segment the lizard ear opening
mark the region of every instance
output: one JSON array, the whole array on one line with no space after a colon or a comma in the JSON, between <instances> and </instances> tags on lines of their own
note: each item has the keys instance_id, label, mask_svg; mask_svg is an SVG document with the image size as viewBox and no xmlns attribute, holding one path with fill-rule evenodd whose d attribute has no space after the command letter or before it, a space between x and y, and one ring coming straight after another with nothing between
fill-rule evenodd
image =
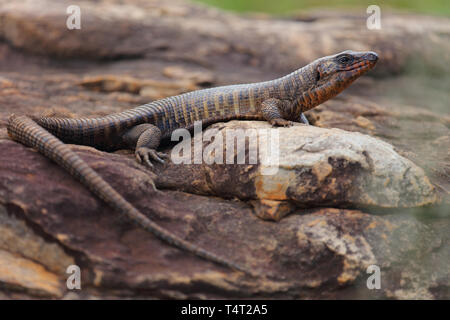
<instances>
[{"instance_id":1,"label":"lizard ear opening","mask_svg":"<svg viewBox=\"0 0 450 320\"><path fill-rule=\"evenodd\" d=\"M318 82L322 76L321 68L320 64L319 66L317 66L315 74L315 81Z\"/></svg>"}]
</instances>

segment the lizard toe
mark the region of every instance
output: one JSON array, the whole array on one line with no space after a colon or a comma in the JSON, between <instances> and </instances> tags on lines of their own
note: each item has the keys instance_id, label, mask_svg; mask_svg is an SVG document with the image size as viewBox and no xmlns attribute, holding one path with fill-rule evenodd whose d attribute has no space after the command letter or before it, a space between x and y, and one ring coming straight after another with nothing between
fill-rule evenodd
<instances>
[{"instance_id":1,"label":"lizard toe","mask_svg":"<svg viewBox=\"0 0 450 320\"><path fill-rule=\"evenodd\" d=\"M158 152L154 149L152 149L145 147L141 147L136 150L136 155L144 161L149 167L153 168L153 165L151 164L151 160L164 164L165 162L163 158L167 157L168 156L163 153Z\"/></svg>"},{"instance_id":2,"label":"lizard toe","mask_svg":"<svg viewBox=\"0 0 450 320\"><path fill-rule=\"evenodd\" d=\"M160 158L165 159L167 159L169 157L168 154L161 152L157 152L157 154Z\"/></svg>"},{"instance_id":3,"label":"lizard toe","mask_svg":"<svg viewBox=\"0 0 450 320\"><path fill-rule=\"evenodd\" d=\"M149 168L153 169L154 167L150 160L150 155L151 151L155 151L154 150L147 148L144 147L136 149L135 154L138 162L142 164L142 163L149 167Z\"/></svg>"},{"instance_id":4,"label":"lizard toe","mask_svg":"<svg viewBox=\"0 0 450 320\"><path fill-rule=\"evenodd\" d=\"M275 127L289 127L293 125L293 122L291 121L279 118L275 118L277 119L272 119L270 122L271 125Z\"/></svg>"},{"instance_id":5,"label":"lizard toe","mask_svg":"<svg viewBox=\"0 0 450 320\"><path fill-rule=\"evenodd\" d=\"M157 151L153 149L149 149L148 154L148 155L151 159L160 163L163 164L166 162L161 158L160 157Z\"/></svg>"}]
</instances>

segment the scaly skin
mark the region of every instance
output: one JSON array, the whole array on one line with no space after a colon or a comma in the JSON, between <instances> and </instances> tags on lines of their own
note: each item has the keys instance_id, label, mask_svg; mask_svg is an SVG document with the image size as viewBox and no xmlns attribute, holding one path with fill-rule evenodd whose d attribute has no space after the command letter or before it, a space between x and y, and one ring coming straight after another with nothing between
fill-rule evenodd
<instances>
[{"instance_id":1,"label":"scaly skin","mask_svg":"<svg viewBox=\"0 0 450 320\"><path fill-rule=\"evenodd\" d=\"M66 119L62 118L42 118L11 115L8 124L8 133L15 140L36 149L63 167L84 184L95 194L111 206L162 240L179 248L216 263L251 274L251 271L214 254L208 252L182 239L160 227L131 205L67 146L62 142L86 145L109 151L126 148L134 149L139 162L144 162L149 168L153 166L150 160L164 162L165 155L156 151L161 140L169 138L174 130L180 128L192 129L195 121L202 121L204 125L235 119L265 120L276 126L289 126L294 122L308 123L303 113L311 109L338 94L364 73L373 68L378 59L376 53L346 51L339 54L319 59L284 77L275 80L257 83L226 86L196 91L160 100L119 113L99 118Z\"/></svg>"}]
</instances>

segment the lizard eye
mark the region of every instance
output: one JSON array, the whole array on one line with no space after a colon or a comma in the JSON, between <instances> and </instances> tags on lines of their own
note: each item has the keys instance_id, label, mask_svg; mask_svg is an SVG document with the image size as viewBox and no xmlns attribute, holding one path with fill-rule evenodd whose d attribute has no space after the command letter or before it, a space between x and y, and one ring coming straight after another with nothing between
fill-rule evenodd
<instances>
[{"instance_id":1,"label":"lizard eye","mask_svg":"<svg viewBox=\"0 0 450 320\"><path fill-rule=\"evenodd\" d=\"M348 63L351 59L349 56L345 55L340 57L339 56L338 61L339 63L344 64Z\"/></svg>"}]
</instances>

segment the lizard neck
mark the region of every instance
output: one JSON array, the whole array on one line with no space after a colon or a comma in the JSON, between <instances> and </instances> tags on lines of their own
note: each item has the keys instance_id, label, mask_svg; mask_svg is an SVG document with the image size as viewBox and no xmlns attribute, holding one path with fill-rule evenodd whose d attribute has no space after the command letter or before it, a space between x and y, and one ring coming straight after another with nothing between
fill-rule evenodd
<instances>
[{"instance_id":1,"label":"lizard neck","mask_svg":"<svg viewBox=\"0 0 450 320\"><path fill-rule=\"evenodd\" d=\"M279 88L279 96L275 98L282 100L288 100L292 102L296 102L301 95L309 90L314 87L317 81L316 70L314 66L310 64L294 71L287 75L272 81L270 86Z\"/></svg>"}]
</instances>

